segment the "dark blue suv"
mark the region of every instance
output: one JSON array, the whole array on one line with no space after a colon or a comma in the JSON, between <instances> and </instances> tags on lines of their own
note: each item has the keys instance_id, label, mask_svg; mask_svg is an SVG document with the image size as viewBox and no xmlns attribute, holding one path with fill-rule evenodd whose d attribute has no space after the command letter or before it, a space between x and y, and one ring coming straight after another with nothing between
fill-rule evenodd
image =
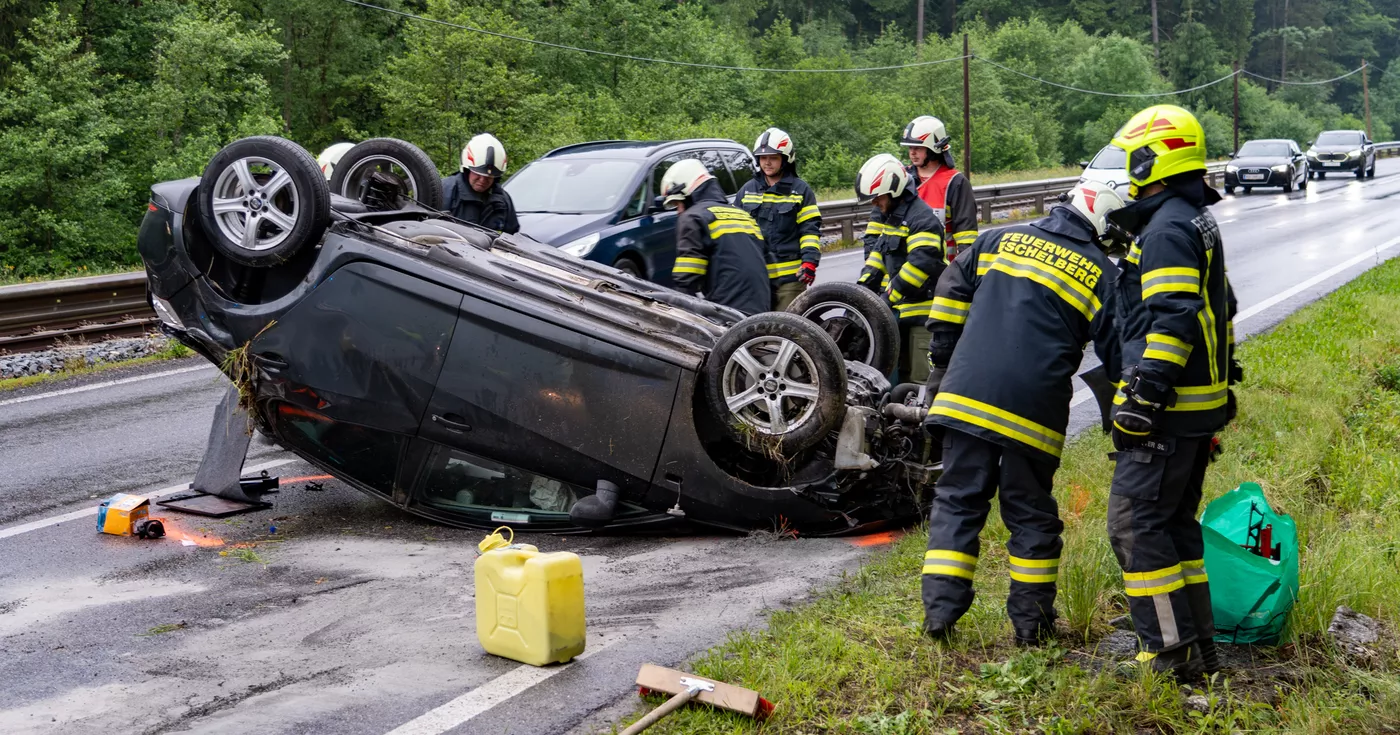
<instances>
[{"instance_id":1,"label":"dark blue suv","mask_svg":"<svg viewBox=\"0 0 1400 735\"><path fill-rule=\"evenodd\" d=\"M732 195L755 174L750 151L730 139L700 139L667 142L611 141L584 143L558 148L525 166L504 184L517 209L522 232L538 241L556 246L569 253L611 266L668 286L675 257L675 213L661 208L659 186L667 167L684 158L699 158L716 177L726 194Z\"/></svg>"}]
</instances>

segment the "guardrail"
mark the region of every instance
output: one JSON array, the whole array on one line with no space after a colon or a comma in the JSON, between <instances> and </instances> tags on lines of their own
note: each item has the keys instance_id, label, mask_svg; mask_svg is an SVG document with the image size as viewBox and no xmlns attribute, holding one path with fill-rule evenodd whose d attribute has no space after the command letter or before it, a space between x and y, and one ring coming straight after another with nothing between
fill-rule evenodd
<instances>
[{"instance_id":1,"label":"guardrail","mask_svg":"<svg viewBox=\"0 0 1400 735\"><path fill-rule=\"evenodd\" d=\"M138 334L151 328L157 320L147 303L145 272L137 272L0 287L0 353L41 349L66 339L97 339ZM1028 208L1037 213L1045 211L1047 200L1052 201L1077 183L1078 177L1061 178L972 187L979 206L980 222L991 223L994 212ZM857 229L867 224L870 207L851 200L822 202L823 234L854 241ZM1400 156L1400 141L1375 144L1379 156ZM1211 185L1219 186L1225 164L1216 162L1207 169Z\"/></svg>"}]
</instances>

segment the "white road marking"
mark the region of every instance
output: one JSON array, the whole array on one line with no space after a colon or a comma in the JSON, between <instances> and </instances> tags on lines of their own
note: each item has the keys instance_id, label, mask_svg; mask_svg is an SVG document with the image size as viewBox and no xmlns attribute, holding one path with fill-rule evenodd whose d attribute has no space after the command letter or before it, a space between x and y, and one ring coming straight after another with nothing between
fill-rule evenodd
<instances>
[{"instance_id":1,"label":"white road marking","mask_svg":"<svg viewBox=\"0 0 1400 735\"><path fill-rule=\"evenodd\" d=\"M89 507L68 513L15 526L0 529L0 540L20 535L25 533L70 521L97 515L98 506L94 504ZM189 490L190 481L151 492L135 493L153 500ZM257 472L292 463L296 458L286 458L244 468L244 472Z\"/></svg>"},{"instance_id":2,"label":"white road marking","mask_svg":"<svg viewBox=\"0 0 1400 735\"><path fill-rule=\"evenodd\" d=\"M568 664L548 667L520 666L390 731L387 735L436 735L458 727L499 704L573 667L575 663L596 654L626 638L624 634L603 634L596 643L590 642L586 651Z\"/></svg>"},{"instance_id":3,"label":"white road marking","mask_svg":"<svg viewBox=\"0 0 1400 735\"><path fill-rule=\"evenodd\" d=\"M1380 259L1380 254L1400 244L1400 236L1365 252L1353 257L1257 304L1238 313L1233 321L1237 325L1256 315L1369 259ZM1074 407L1092 398L1093 394L1087 387L1076 392L1070 405Z\"/></svg>"},{"instance_id":4,"label":"white road marking","mask_svg":"<svg viewBox=\"0 0 1400 735\"><path fill-rule=\"evenodd\" d=\"M29 402L44 399L87 392L127 384L215 368L211 363L181 368L138 376L91 384L83 386L5 400L0 400L0 406L4 406Z\"/></svg>"}]
</instances>

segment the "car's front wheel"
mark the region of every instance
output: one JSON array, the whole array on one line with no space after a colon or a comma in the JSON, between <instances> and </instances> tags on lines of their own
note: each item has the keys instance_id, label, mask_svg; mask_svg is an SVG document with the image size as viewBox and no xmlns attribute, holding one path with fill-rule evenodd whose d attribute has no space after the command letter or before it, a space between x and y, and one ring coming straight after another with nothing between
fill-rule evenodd
<instances>
[{"instance_id":1,"label":"car's front wheel","mask_svg":"<svg viewBox=\"0 0 1400 735\"><path fill-rule=\"evenodd\" d=\"M314 158L296 143L274 136L255 136L233 142L214 155L202 174L197 196L198 214L203 229L219 253L244 266L265 267L284 263L308 246L319 241L329 224L330 206L327 184Z\"/></svg>"},{"instance_id":2,"label":"car's front wheel","mask_svg":"<svg viewBox=\"0 0 1400 735\"><path fill-rule=\"evenodd\" d=\"M844 359L864 363L887 375L894 371L899 355L898 324L891 309L880 298L864 287L849 283L833 282L813 286L804 291L789 306L786 312L798 315L815 324L828 334L836 344Z\"/></svg>"},{"instance_id":3,"label":"car's front wheel","mask_svg":"<svg viewBox=\"0 0 1400 735\"><path fill-rule=\"evenodd\" d=\"M395 209L401 205L396 201L374 201L382 187L377 186L381 178L395 183L398 194L433 210L442 210L444 197L442 181L431 158L418 147L406 141L390 138L376 138L361 142L346 152L336 165L330 181L330 190L336 194L370 204L380 209Z\"/></svg>"},{"instance_id":4,"label":"car's front wheel","mask_svg":"<svg viewBox=\"0 0 1400 735\"><path fill-rule=\"evenodd\" d=\"M641 279L645 279L642 266L637 260L629 256L622 256L614 262L613 267L626 275Z\"/></svg>"},{"instance_id":5,"label":"car's front wheel","mask_svg":"<svg viewBox=\"0 0 1400 735\"><path fill-rule=\"evenodd\" d=\"M707 359L703 371L706 406L730 438L751 451L777 459L789 457L817 443L835 429L844 417L847 385L844 360L832 339L812 322L793 314L766 311L738 322L720 337Z\"/></svg>"}]
</instances>

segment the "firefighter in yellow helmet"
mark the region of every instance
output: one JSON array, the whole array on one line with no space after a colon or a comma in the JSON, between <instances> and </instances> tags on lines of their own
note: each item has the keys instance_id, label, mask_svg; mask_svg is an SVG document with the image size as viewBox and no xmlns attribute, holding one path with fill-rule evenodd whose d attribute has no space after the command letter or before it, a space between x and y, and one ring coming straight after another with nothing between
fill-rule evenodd
<instances>
[{"instance_id":1,"label":"firefighter in yellow helmet","mask_svg":"<svg viewBox=\"0 0 1400 735\"><path fill-rule=\"evenodd\" d=\"M1156 105L1137 113L1120 129L1112 142L1126 152L1132 204L1111 214L1108 220L1137 238L1120 264L1117 296L1123 370L1114 408L1112 429L1116 464L1108 508L1109 539L1122 569L1132 619L1142 647L1137 663L1184 679L1219 669L1201 529L1197 517L1205 472L1213 454L1213 438L1234 416L1234 398L1228 387L1243 376L1233 356L1234 297L1225 272L1225 255L1219 227L1207 208L1222 198L1205 180L1206 158L1204 129L1190 112L1173 105Z\"/></svg>"}]
</instances>

